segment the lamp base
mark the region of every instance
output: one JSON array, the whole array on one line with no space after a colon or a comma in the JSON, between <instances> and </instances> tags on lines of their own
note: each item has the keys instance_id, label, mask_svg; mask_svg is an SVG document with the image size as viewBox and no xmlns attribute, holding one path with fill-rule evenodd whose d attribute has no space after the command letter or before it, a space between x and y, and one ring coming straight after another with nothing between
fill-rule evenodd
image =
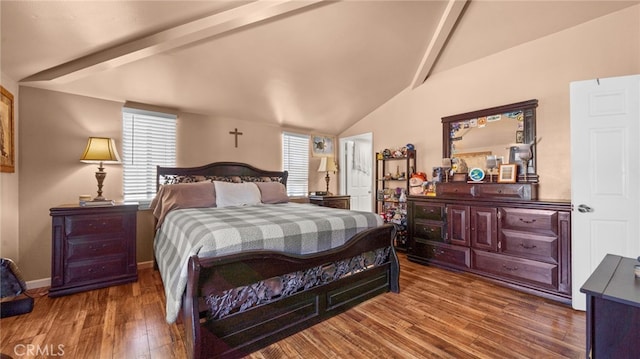
<instances>
[{"instance_id":1,"label":"lamp base","mask_svg":"<svg viewBox=\"0 0 640 359\"><path fill-rule=\"evenodd\" d=\"M329 173L327 170L325 178L326 184L326 195L330 196L334 195L329 191L329 187L330 179Z\"/></svg>"}]
</instances>

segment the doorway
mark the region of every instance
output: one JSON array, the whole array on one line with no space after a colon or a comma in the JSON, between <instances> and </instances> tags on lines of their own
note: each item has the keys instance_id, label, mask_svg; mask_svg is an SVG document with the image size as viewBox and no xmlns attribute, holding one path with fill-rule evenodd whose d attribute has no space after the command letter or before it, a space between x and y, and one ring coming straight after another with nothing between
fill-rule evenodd
<instances>
[{"instance_id":1,"label":"doorway","mask_svg":"<svg viewBox=\"0 0 640 359\"><path fill-rule=\"evenodd\" d=\"M372 212L373 208L372 185L373 173L373 144L372 146L373 137L372 133L366 133L360 135L352 136L339 139L340 153L340 166L343 170L340 173L340 192L351 196L351 209L354 210Z\"/></svg>"}]
</instances>

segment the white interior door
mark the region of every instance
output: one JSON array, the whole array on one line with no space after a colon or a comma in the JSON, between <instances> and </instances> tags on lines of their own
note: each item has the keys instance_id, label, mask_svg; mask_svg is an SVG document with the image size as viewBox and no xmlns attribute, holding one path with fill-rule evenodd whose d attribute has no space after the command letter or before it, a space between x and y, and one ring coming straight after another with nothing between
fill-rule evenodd
<instances>
[{"instance_id":1,"label":"white interior door","mask_svg":"<svg viewBox=\"0 0 640 359\"><path fill-rule=\"evenodd\" d=\"M607 253L636 258L640 253L640 177L640 75L574 82L570 84L572 190L572 302L575 309L585 310L586 298L579 290Z\"/></svg>"},{"instance_id":2,"label":"white interior door","mask_svg":"<svg viewBox=\"0 0 640 359\"><path fill-rule=\"evenodd\" d=\"M340 139L340 146L342 153L341 159L342 163L341 180L341 192L351 196L351 210L370 211L371 213L373 200L372 193L372 183L373 173L372 162L373 155L372 136L371 133L355 136Z\"/></svg>"}]
</instances>

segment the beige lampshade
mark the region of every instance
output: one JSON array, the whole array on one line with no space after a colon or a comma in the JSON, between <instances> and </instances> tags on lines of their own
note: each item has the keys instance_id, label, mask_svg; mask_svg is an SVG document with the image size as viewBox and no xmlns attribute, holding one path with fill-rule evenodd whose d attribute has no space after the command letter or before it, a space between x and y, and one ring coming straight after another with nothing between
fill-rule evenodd
<instances>
[{"instance_id":1,"label":"beige lampshade","mask_svg":"<svg viewBox=\"0 0 640 359\"><path fill-rule=\"evenodd\" d=\"M320 165L318 169L318 172L336 172L337 170L337 166L333 157L323 157L322 156Z\"/></svg>"},{"instance_id":2,"label":"beige lampshade","mask_svg":"<svg viewBox=\"0 0 640 359\"><path fill-rule=\"evenodd\" d=\"M88 163L104 162L109 163L118 163L121 161L113 139L101 137L89 137L86 148L80 160L83 162Z\"/></svg>"}]
</instances>

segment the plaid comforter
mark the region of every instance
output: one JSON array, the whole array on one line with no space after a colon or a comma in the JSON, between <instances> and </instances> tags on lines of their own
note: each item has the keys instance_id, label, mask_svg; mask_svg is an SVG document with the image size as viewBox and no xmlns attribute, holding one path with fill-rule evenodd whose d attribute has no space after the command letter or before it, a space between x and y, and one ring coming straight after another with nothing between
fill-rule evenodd
<instances>
[{"instance_id":1,"label":"plaid comforter","mask_svg":"<svg viewBox=\"0 0 640 359\"><path fill-rule=\"evenodd\" d=\"M382 219L374 213L335 209L308 204L292 203L280 203L238 207L181 209L170 212L156 235L154 246L157 261L164 285L167 303L166 308L166 321L172 324L177 318L181 304L181 298L186 287L188 258L193 255L208 257L237 253L242 251L263 250L279 251L291 254L307 254L325 251L340 246L357 233L383 224Z\"/></svg>"}]
</instances>

